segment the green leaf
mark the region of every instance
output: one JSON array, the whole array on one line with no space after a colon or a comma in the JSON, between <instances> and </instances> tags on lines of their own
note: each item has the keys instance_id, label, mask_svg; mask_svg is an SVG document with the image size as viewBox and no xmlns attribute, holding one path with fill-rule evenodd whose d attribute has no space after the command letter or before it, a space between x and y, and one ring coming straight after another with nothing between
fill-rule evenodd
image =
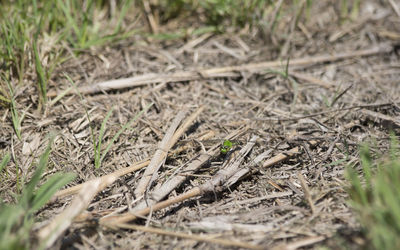
<instances>
[{"instance_id":1,"label":"green leaf","mask_svg":"<svg viewBox=\"0 0 400 250\"><path fill-rule=\"evenodd\" d=\"M226 154L232 149L233 145L233 143L229 140L224 140L223 144L222 145L220 150L221 154Z\"/></svg>"}]
</instances>

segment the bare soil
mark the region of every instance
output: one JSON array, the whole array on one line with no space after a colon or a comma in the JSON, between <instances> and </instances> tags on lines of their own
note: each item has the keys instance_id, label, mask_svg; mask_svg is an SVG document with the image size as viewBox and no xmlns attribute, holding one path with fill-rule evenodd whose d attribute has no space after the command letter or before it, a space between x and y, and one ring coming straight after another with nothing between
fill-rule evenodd
<instances>
[{"instance_id":1,"label":"bare soil","mask_svg":"<svg viewBox=\"0 0 400 250\"><path fill-rule=\"evenodd\" d=\"M168 156L150 190L154 190L174 174L183 175L178 168L183 167L210 148L210 143L197 140L204 133L212 131L216 140L211 146L220 144L226 136L233 133L243 145L254 135L258 136L256 144L240 166L244 167L267 150L264 161L297 147L300 151L266 167L263 161L252 168L252 172L226 189L219 189L151 213L130 223L138 225L145 225L169 231L246 243L263 248L281 247L286 249L349 246L353 248L364 248L366 243L360 235L360 227L348 204L346 189L345 169L348 164L358 169L358 148L361 143L374 141L377 149L384 151L388 146L390 130L399 135L400 75L399 47L400 41L400 18L386 1L364 1L360 16L355 22L340 23L335 4L314 4L310 21L300 21L294 30L290 31L291 19L281 23L273 34L244 29L239 32L217 35L212 34L171 41L144 40L140 36L100 50L82 51L80 55L62 64L56 69L49 88L59 93L71 85L62 74L66 73L81 87L104 81L150 74L159 74L163 79L146 82L137 86L85 94L82 100L74 91L43 112L37 110L37 90L30 83L17 90L18 105L27 113L23 123L21 142L16 137L6 109L2 110L0 134L0 152L13 152L13 163L8 168L10 178L0 185L0 190L5 201L14 200L8 191L17 189L15 167L17 162L24 179L29 179L34 169L32 164L46 147L48 134L54 130L58 133L51 155L47 175L60 171L77 173L78 177L69 187L96 178L153 157L170 125L180 110L186 110L189 117L198 107L205 107L171 150L186 146L185 151ZM97 224L101 217L114 212L123 213L136 204L134 192L144 170L140 170L123 176L96 195L87 209L90 219L72 223L68 230L60 236L53 248L74 249L131 249L135 248L184 249L215 249L236 247L137 230L113 229ZM104 140L106 145L122 126L150 103L155 103L132 127L121 134L105 158L102 167L95 170L93 145L85 109L88 111L96 136L109 109L115 108L108 122ZM195 173L186 174L187 179L169 194L168 198L174 197L212 178L224 161L217 152ZM37 231L70 205L73 195L52 202L37 214L42 222L36 227ZM205 70L237 65L242 67L224 70L220 76L203 74ZM267 61L282 62L278 66L253 69L247 65ZM188 80L171 80L167 76L191 71L195 77ZM290 64L297 59L310 59L304 64ZM333 57L322 61L312 61L321 56ZM362 55L351 54L358 51L370 51Z\"/></svg>"}]
</instances>

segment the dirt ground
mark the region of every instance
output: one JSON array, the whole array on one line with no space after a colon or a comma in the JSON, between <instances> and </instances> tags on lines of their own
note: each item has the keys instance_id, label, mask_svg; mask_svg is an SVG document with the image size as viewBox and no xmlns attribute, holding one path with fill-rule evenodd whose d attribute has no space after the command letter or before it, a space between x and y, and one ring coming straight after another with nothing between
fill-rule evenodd
<instances>
[{"instance_id":1,"label":"dirt ground","mask_svg":"<svg viewBox=\"0 0 400 250\"><path fill-rule=\"evenodd\" d=\"M185 180L167 195L172 198L211 179L226 161L216 149L195 173L184 169L213 146L218 146L230 134L242 149L253 136L257 136L257 141L238 168L248 168L248 174L225 188L217 187L212 191L157 211L130 222L135 225L144 225L170 232L177 232L202 238L191 239L117 227L112 229L98 223L103 216L121 214L133 209L141 197L136 197L135 190L145 170L128 173L120 177L92 199L83 220L73 222L65 232L59 236L53 248L74 249L208 249L235 248L239 245L203 240L212 238L245 243L250 247L293 249L300 248L339 247L364 248L366 243L360 235L360 227L347 202L345 167L350 164L357 169L359 143L373 141L378 149L384 150L388 147L390 129L399 134L400 92L400 63L399 59L400 33L400 17L386 1L365 1L362 5L360 17L354 22L341 25L334 4L315 4L311 11L313 18L307 22L299 22L296 28L291 30L292 19L281 23L274 34L246 29L234 34L209 34L172 41L161 41L136 37L105 49L84 51L81 55L62 64L56 69L49 88L51 93L58 93L71 86L62 73L67 73L83 92L83 100L76 94L66 95L42 114L30 103L37 103L36 90L31 84L17 92L19 105L27 108L22 130L22 141L17 140L6 113L2 117L0 149L4 151L12 148L23 174L27 179L32 173L31 164L45 148L49 132L56 131L57 135L50 158L50 165L46 175L61 171L77 173L78 177L70 187L152 158L156 152L163 152L160 144L180 110L186 111L184 119L203 107L170 151L185 147L182 151L168 156L147 194L175 176L184 176ZM114 106L104 138L104 147L122 126L150 103L155 104L116 140L99 169L94 169L94 153L85 108L88 112L97 136L106 113ZM35 227L38 231L69 206L74 196L67 196L51 202L37 214L42 222ZM141 75L148 78L132 87L85 92L82 86ZM17 187L12 177L1 186L3 192ZM214 133L210 140L203 141L201 135ZM256 165L251 163L261 154L262 160ZM272 157L275 161L270 164L265 163ZM268 61L275 62L270 64L259 64Z\"/></svg>"}]
</instances>

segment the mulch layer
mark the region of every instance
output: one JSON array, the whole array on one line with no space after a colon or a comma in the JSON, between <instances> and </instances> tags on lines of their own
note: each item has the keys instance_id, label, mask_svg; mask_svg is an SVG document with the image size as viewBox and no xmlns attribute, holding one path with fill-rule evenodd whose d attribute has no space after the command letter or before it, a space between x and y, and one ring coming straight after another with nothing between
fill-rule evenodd
<instances>
[{"instance_id":1,"label":"mulch layer","mask_svg":"<svg viewBox=\"0 0 400 250\"><path fill-rule=\"evenodd\" d=\"M45 149L49 132L57 132L46 176L59 171L76 173L78 177L69 187L91 180L157 157L159 169L152 177L144 193L136 190L144 174L143 169L122 175L96 191L94 197L54 241L55 246L67 249L139 249L143 248L212 249L242 247L295 249L300 247L315 248L320 246L339 247L343 244L361 249L366 243L359 234L360 226L348 203L345 174L346 165L359 169L359 145L366 142L373 143L375 151L386 151L390 143L390 130L398 136L400 123L400 63L399 58L400 20L389 4L379 5L377 0L362 4L360 19L341 25L333 5L318 3L310 13L318 13L317 18L298 23L298 28L291 30L291 18L271 35L246 29L234 34L206 34L190 38L170 41L144 40L138 37L101 50L82 51L78 57L69 60L56 68L49 87L50 99L71 86L64 73L78 85L64 97L41 112L36 109L37 91L30 83L17 90L17 102L25 114L21 142L15 135L7 110L3 108L0 132L0 152L13 152L14 158L7 171L10 177L0 185L0 190L5 201L13 200L6 191L16 189L16 162L23 177L29 179L34 169L33 164ZM237 178L220 178L215 185L193 197L159 210L154 209L121 223L107 224L107 216L118 222L118 216L137 213L136 206L143 200L151 199L167 181L179 176L185 178L160 200L172 199L215 178L231 159L236 160L239 151L247 146L253 137L255 142L238 163L237 171L246 169L246 173ZM94 166L94 151L87 113L96 139L105 115L113 108L103 139L103 150L122 126L153 102L151 107L116 139L98 170ZM41 222L34 228L38 234L73 203L74 194L56 198L38 213ZM165 136L174 123L182 125L176 117L183 111L182 121L193 115L189 125L171 146ZM221 155L218 148L228 136L234 143L235 150L227 156ZM200 157L205 160L196 171L185 170ZM127 78L126 82L108 82ZM171 231L182 235L167 235Z\"/></svg>"}]
</instances>

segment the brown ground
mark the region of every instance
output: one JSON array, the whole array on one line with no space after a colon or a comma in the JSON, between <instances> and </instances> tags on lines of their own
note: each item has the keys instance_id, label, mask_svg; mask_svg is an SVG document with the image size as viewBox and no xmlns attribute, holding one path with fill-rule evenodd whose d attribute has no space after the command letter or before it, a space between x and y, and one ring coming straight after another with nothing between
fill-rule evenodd
<instances>
[{"instance_id":1,"label":"brown ground","mask_svg":"<svg viewBox=\"0 0 400 250\"><path fill-rule=\"evenodd\" d=\"M258 141L241 166L245 166L257 156L268 150L272 150L266 159L296 147L301 149L300 153L266 169L261 162L251 174L223 191L215 191L153 213L148 217L133 223L189 234L245 242L265 248L284 245L291 249L303 246L314 248L321 246L339 247L344 243L354 247L363 247L364 241L358 236L359 226L346 201L344 170L346 164L358 162L358 144L372 140L383 150L387 147L390 128L399 133L400 64L399 60L400 18L389 5L372 1L364 2L360 18L354 22L341 25L333 5L316 4L311 12L316 18L299 24L290 36L289 51L280 50L290 33L290 20L282 24L272 36L244 30L239 34L209 35L192 47L190 42L194 37L187 40L137 42L139 38L100 50L83 52L79 58L70 60L57 68L49 89L59 91L70 86L61 73L66 72L80 86L103 81L154 73L194 72L196 80L167 82L168 78L136 87L84 95L83 102L77 94L66 96L53 106L47 108L44 116L29 104L37 103L36 91L32 84L19 89L18 103L27 114L23 124L22 141L17 140L7 114L2 115L0 151L8 151L12 148L23 174L27 179L32 173L31 164L47 145L46 136L50 131L58 131L58 136L54 144L47 175L60 171L78 173L76 185L152 157L178 111L185 109L188 116L201 106L206 107L174 148L189 145L182 153L169 156L160 170L156 184L162 183L177 169L203 153L199 143L189 143L206 132L213 131L218 140L239 129L243 130L237 139L246 143L253 134L259 136ZM73 224L57 243L64 247L112 249L153 248L197 248L218 249L224 247L218 244L161 235L156 233L120 229L112 230L86 222ZM95 197L88 209L97 220L105 213L127 205L134 200L133 192L144 171L139 171L122 177ZM108 122L105 141L109 141L120 127L151 102L155 104L131 128L123 133L112 147L99 170L95 170L93 162L93 148L84 108L87 108L97 135L103 118L113 105L115 109ZM335 56L342 53L346 56L338 60L328 59L323 62L295 64L289 67L290 78L285 77L266 68L225 71L221 77L202 75L202 70L276 60L283 63L273 70L285 73L286 59L316 58L321 55ZM211 178L219 168L221 159L217 155L169 195L173 197ZM73 197L58 199L40 211L39 215L44 222L50 220L68 206ZM1 186L1 192L15 188L15 179L11 178ZM378 48L362 57L350 53ZM210 145L204 142L205 150ZM13 199L6 195L5 200Z\"/></svg>"}]
</instances>

